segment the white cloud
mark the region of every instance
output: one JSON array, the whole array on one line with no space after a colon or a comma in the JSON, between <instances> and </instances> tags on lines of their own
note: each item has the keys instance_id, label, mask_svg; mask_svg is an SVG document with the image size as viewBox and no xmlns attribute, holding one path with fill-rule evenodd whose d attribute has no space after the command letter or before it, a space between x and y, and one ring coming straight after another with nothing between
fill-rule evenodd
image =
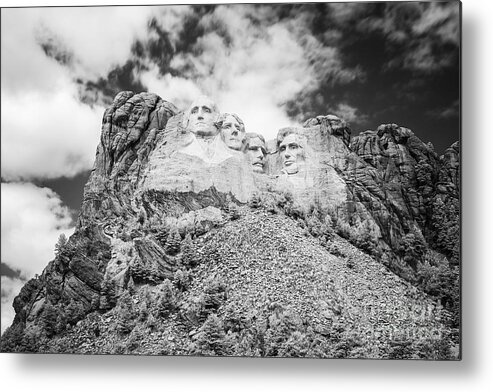
<instances>
[{"instance_id":1,"label":"white cloud","mask_svg":"<svg viewBox=\"0 0 493 392\"><path fill-rule=\"evenodd\" d=\"M263 133L266 138L274 138L280 128L294 124L286 114L283 106L286 102L301 93L307 93L318 86L322 78L328 78L334 81L347 82L353 80L359 73L344 70L335 48L325 48L324 53L320 54L321 44L314 39L307 40L303 29L296 24L288 23L273 23L253 24L247 15L254 14L259 18L263 17L249 6L219 6L213 12L202 17L199 22L206 32L195 43L193 53L179 54L172 59L172 67L184 70L186 79L176 78L167 75L161 79L157 76L157 70L152 70L143 76L143 80L152 92L156 88L159 93L165 100L177 95L177 106L184 108L197 96L199 91L212 97L216 100L221 111L237 113L244 121L247 131ZM217 31L221 31L226 34L219 35ZM161 24L166 27L162 21L158 19Z\"/></svg>"},{"instance_id":2,"label":"white cloud","mask_svg":"<svg viewBox=\"0 0 493 392\"><path fill-rule=\"evenodd\" d=\"M429 3L420 17L420 19L412 26L412 30L417 34L426 34L431 33L440 37L443 42L447 42L458 45L459 43L459 8L460 6L458 2L452 2L450 3Z\"/></svg>"},{"instance_id":3,"label":"white cloud","mask_svg":"<svg viewBox=\"0 0 493 392\"><path fill-rule=\"evenodd\" d=\"M14 299L19 293L22 287L26 282L22 280L17 278L12 278L5 276L1 276L1 333L3 333L7 327L11 325L14 319L15 313L12 304Z\"/></svg>"},{"instance_id":4,"label":"white cloud","mask_svg":"<svg viewBox=\"0 0 493 392\"><path fill-rule=\"evenodd\" d=\"M92 167L101 127L101 121L104 109L100 107L89 107L78 100L78 87L73 80L79 78L104 76L112 66L125 62L130 56L131 45L135 38L147 35L147 20L157 8L151 7L129 7L63 8L23 8L2 10L1 50L2 58L1 72L2 82L2 116L1 123L2 177L11 180L39 177L51 178L63 176L71 176ZM62 66L53 59L46 56L39 44L45 37L52 37L57 49L69 53L72 61L66 66Z\"/></svg>"},{"instance_id":5,"label":"white cloud","mask_svg":"<svg viewBox=\"0 0 493 392\"><path fill-rule=\"evenodd\" d=\"M380 16L372 16L361 20L358 25L359 29L363 30L383 32L392 43L403 50L403 54L397 55L390 61L385 64L388 68L397 67L427 73L435 71L454 65L454 61L458 61L457 51L453 49L436 51L437 47L446 48L446 43L452 48L459 46L459 31L460 27L459 8L459 2L403 2L394 4L390 3L386 4L384 13Z\"/></svg>"},{"instance_id":6,"label":"white cloud","mask_svg":"<svg viewBox=\"0 0 493 392\"><path fill-rule=\"evenodd\" d=\"M101 130L101 121L104 110L100 107L93 108L78 102L73 86L68 83L56 92L45 93L36 91L27 91L23 94L8 95L2 92L1 145L1 151L2 177L9 180L27 179L35 177L42 178L54 178L62 176L72 176L81 171L91 168L94 161L95 153Z\"/></svg>"},{"instance_id":7,"label":"white cloud","mask_svg":"<svg viewBox=\"0 0 493 392\"><path fill-rule=\"evenodd\" d=\"M5 42L8 46L9 57L2 56L2 65L5 60L14 66L20 65L29 70L33 79L37 83L36 72L39 66L39 62L46 63L46 59L42 59L42 51L36 43L36 36L51 34L59 40L69 50L73 53L77 72L81 76L103 76L113 67L126 61L130 56L131 45L136 38L141 38L147 36L147 24L149 19L159 8L146 6L142 7L71 7L3 9L2 14L2 48ZM35 54L34 61L29 61L30 56Z\"/></svg>"},{"instance_id":8,"label":"white cloud","mask_svg":"<svg viewBox=\"0 0 493 392\"><path fill-rule=\"evenodd\" d=\"M63 233L68 237L73 231L69 209L62 204L57 194L47 188L40 188L28 183L1 183L1 251L2 262L17 270L21 271L21 276L28 279L36 274L40 274L49 261L54 258L54 248L59 235Z\"/></svg>"},{"instance_id":9,"label":"white cloud","mask_svg":"<svg viewBox=\"0 0 493 392\"><path fill-rule=\"evenodd\" d=\"M338 105L334 111L335 114L339 117L347 122L354 122L359 120L359 121L363 120L363 116L359 113L358 109L347 104L343 103L339 104Z\"/></svg>"},{"instance_id":10,"label":"white cloud","mask_svg":"<svg viewBox=\"0 0 493 392\"><path fill-rule=\"evenodd\" d=\"M179 108L184 109L190 104L193 99L202 94L199 88L193 81L179 77L174 77L169 74L163 76L159 75L159 69L155 66L148 71L141 74L141 80L148 90L155 93L165 100L170 102Z\"/></svg>"},{"instance_id":11,"label":"white cloud","mask_svg":"<svg viewBox=\"0 0 493 392\"><path fill-rule=\"evenodd\" d=\"M7 96L16 94L23 95L25 91L43 91L47 93L55 91L62 87L59 83L61 74L66 76L66 71L53 60L47 57L37 42L35 36L35 31L40 22L38 17L34 11L38 9L3 9L1 15L1 51L2 59L1 66L2 88L2 103Z\"/></svg>"}]
</instances>

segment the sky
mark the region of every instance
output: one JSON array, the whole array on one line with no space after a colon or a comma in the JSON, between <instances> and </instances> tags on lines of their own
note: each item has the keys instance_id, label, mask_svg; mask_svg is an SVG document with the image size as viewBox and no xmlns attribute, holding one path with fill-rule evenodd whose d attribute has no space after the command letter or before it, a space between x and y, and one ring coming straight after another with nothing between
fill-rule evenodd
<instances>
[{"instance_id":1,"label":"sky","mask_svg":"<svg viewBox=\"0 0 493 392\"><path fill-rule=\"evenodd\" d=\"M409 128L425 142L431 142L439 155L460 137L460 30L458 2L390 2L386 3L352 3L191 6L19 8L1 9L1 257L2 333L13 319L12 300L26 280L41 272L54 255L54 247L59 234L71 235L82 200L83 188L93 165L101 128L102 113L119 91L126 90L153 92L184 110L197 95L206 94L216 100L221 111L236 113L244 120L247 132L260 132L268 139L274 138L279 128L299 124L316 115L335 114L350 123L353 135L384 123L395 123Z\"/></svg>"}]
</instances>

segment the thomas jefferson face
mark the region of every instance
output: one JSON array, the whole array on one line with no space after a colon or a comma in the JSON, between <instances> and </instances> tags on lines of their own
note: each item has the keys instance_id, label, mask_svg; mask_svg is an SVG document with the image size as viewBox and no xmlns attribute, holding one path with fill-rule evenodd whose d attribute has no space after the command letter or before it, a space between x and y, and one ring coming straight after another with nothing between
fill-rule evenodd
<instances>
[{"instance_id":1,"label":"thomas jefferson face","mask_svg":"<svg viewBox=\"0 0 493 392\"><path fill-rule=\"evenodd\" d=\"M203 137L214 136L219 132L215 125L218 115L217 108L213 101L207 97L203 96L192 103L189 112L188 124L187 128L198 136Z\"/></svg>"},{"instance_id":2,"label":"thomas jefferson face","mask_svg":"<svg viewBox=\"0 0 493 392\"><path fill-rule=\"evenodd\" d=\"M298 136L294 134L290 134L282 140L279 146L279 151L284 171L285 169L288 174L293 174L299 172L300 164L303 158L302 148L299 142Z\"/></svg>"},{"instance_id":3,"label":"thomas jefferson face","mask_svg":"<svg viewBox=\"0 0 493 392\"><path fill-rule=\"evenodd\" d=\"M264 169L265 161L265 144L258 136L253 138L249 139L246 153L253 167L253 171L259 173L263 173Z\"/></svg>"},{"instance_id":4,"label":"thomas jefferson face","mask_svg":"<svg viewBox=\"0 0 493 392\"><path fill-rule=\"evenodd\" d=\"M233 115L227 115L222 124L221 130L223 139L226 145L230 148L236 150L240 150L243 144L245 137L245 130L238 121Z\"/></svg>"}]
</instances>

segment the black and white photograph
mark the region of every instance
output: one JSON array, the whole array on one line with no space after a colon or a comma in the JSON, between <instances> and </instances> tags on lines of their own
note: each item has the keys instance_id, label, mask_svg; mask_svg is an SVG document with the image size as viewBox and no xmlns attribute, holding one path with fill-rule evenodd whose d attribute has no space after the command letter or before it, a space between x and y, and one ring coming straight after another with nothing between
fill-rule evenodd
<instances>
[{"instance_id":1,"label":"black and white photograph","mask_svg":"<svg viewBox=\"0 0 493 392\"><path fill-rule=\"evenodd\" d=\"M132 356L282 358L456 361L462 360L461 138L461 3L457 1L429 2L361 2L148 5L142 6L2 7L1 14L1 353L76 354Z\"/></svg>"}]
</instances>

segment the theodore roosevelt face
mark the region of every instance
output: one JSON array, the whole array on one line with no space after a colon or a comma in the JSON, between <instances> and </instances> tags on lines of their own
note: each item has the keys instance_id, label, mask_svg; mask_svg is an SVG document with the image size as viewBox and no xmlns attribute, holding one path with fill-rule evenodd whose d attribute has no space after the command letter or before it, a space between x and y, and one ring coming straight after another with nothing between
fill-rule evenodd
<instances>
[{"instance_id":1,"label":"theodore roosevelt face","mask_svg":"<svg viewBox=\"0 0 493 392\"><path fill-rule=\"evenodd\" d=\"M209 97L202 96L192 103L189 112L187 128L199 137L208 137L217 135L218 131L217 127L215 125L218 115L218 109L214 102Z\"/></svg>"}]
</instances>

